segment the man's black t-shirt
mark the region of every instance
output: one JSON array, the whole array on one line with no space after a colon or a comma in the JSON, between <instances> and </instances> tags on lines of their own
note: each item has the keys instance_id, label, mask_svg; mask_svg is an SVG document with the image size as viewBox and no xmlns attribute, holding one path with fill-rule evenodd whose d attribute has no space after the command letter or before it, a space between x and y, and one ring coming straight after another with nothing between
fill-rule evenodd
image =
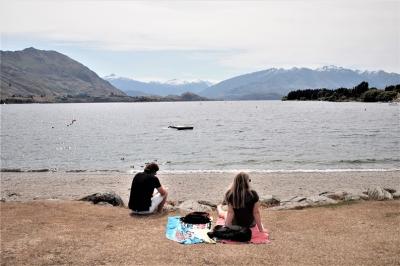
<instances>
[{"instance_id":1,"label":"man's black t-shirt","mask_svg":"<svg viewBox=\"0 0 400 266\"><path fill-rule=\"evenodd\" d=\"M251 227L255 225L255 221L253 213L253 211L255 203L259 201L259 197L256 191L252 190L246 194L245 201L245 206L244 208L240 208L234 209L234 217L232 223L234 225L239 225L245 227ZM231 194L227 201L230 204L234 203L233 202L233 198Z\"/></svg>"},{"instance_id":2,"label":"man's black t-shirt","mask_svg":"<svg viewBox=\"0 0 400 266\"><path fill-rule=\"evenodd\" d=\"M158 189L161 185L159 179L153 175L142 172L136 174L132 182L130 195L129 204L128 203L129 208L135 211L148 211L151 205L151 200L154 189Z\"/></svg>"}]
</instances>

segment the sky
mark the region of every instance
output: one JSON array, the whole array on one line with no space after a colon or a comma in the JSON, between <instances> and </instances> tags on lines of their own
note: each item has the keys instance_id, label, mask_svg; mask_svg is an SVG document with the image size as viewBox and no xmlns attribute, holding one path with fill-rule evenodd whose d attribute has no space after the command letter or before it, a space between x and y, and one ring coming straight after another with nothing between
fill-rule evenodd
<instances>
[{"instance_id":1,"label":"sky","mask_svg":"<svg viewBox=\"0 0 400 266\"><path fill-rule=\"evenodd\" d=\"M45 50L53 50L63 53L87 66L101 76L113 74L144 81L178 79L191 80L200 79L215 82L239 75L274 67L279 68L305 67L314 68L330 65L362 70L381 70L400 73L400 1L370 0L308 0L222 1L132 1L57 0L37 1L0 0L0 16L1 50L20 50L29 47Z\"/></svg>"}]
</instances>

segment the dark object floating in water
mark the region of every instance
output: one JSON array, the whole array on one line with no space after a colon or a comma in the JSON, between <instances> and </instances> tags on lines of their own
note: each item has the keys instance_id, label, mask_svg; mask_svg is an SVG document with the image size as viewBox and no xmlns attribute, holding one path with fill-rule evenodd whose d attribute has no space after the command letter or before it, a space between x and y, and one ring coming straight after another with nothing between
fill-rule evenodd
<instances>
[{"instance_id":1,"label":"dark object floating in water","mask_svg":"<svg viewBox=\"0 0 400 266\"><path fill-rule=\"evenodd\" d=\"M47 169L32 169L30 170L26 171L28 172L48 172L51 170Z\"/></svg>"},{"instance_id":2,"label":"dark object floating in water","mask_svg":"<svg viewBox=\"0 0 400 266\"><path fill-rule=\"evenodd\" d=\"M173 128L179 130L193 130L194 127L192 126L170 126L167 128Z\"/></svg>"}]
</instances>

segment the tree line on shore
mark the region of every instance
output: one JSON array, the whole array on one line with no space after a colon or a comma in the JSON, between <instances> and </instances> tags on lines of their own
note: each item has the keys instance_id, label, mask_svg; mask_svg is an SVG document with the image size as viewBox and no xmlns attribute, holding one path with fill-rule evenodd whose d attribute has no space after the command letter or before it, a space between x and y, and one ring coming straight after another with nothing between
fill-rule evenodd
<instances>
[{"instance_id":1,"label":"tree line on shore","mask_svg":"<svg viewBox=\"0 0 400 266\"><path fill-rule=\"evenodd\" d=\"M0 104L14 104L37 103L85 103L108 102L167 102L190 101L207 101L211 100L193 93L186 92L180 95L156 96L126 96L116 95L112 93L108 96L92 96L85 93L81 93L77 95L63 95L55 97L48 96L44 94L40 95L31 95L27 96L21 95L13 95L7 98L0 98Z\"/></svg>"},{"instance_id":2,"label":"tree line on shore","mask_svg":"<svg viewBox=\"0 0 400 266\"><path fill-rule=\"evenodd\" d=\"M350 89L346 88L330 89L323 88L319 89L313 89L297 90L289 92L287 96L283 97L282 100L289 100L312 101L331 101L335 102L340 101L351 101L374 102L387 102L392 101L399 98L400 92L400 84L387 86L385 89L378 89L374 87L369 88L369 83L364 81L356 86Z\"/></svg>"}]
</instances>

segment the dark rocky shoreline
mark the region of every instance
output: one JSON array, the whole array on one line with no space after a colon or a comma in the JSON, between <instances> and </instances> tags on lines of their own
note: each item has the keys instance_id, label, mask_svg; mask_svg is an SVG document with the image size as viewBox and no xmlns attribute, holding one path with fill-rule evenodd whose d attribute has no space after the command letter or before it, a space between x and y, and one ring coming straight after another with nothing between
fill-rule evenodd
<instances>
[{"instance_id":1,"label":"dark rocky shoreline","mask_svg":"<svg viewBox=\"0 0 400 266\"><path fill-rule=\"evenodd\" d=\"M380 187L378 195L385 194L387 198L389 193L396 199L400 190L400 185L398 181L399 171L379 172L360 172L298 173L250 173L252 180L252 188L257 191L263 204L267 207L292 208L300 208L317 205L336 203L356 201L364 201L372 198L368 189ZM46 171L42 170L34 172L1 172L1 198L5 201L21 201L25 202L50 199L69 200L76 200L92 194L113 191L127 204L128 201L133 174L117 172L70 172L72 173ZM160 182L169 190L169 200L172 206L177 206L186 201L191 200L193 204L185 203L189 206L195 204L212 208L221 203L223 196L233 179L235 173L159 173Z\"/></svg>"},{"instance_id":2,"label":"dark rocky shoreline","mask_svg":"<svg viewBox=\"0 0 400 266\"><path fill-rule=\"evenodd\" d=\"M273 210L297 210L311 207L326 206L331 206L360 201L375 201L396 200L400 200L400 189L388 188L383 188L378 185L360 193L356 193L342 190L333 192L328 191L322 192L317 195L307 197L297 196L290 197L282 200L275 196L271 195L261 196L260 201L263 207L271 208ZM185 201L168 201L165 207L166 211L176 211L191 212L200 211L211 212L222 202L216 202L201 200L187 200ZM85 197L79 200L85 201L89 201L95 204L109 206L126 207L120 196L111 191L106 193L96 193Z\"/></svg>"}]
</instances>

